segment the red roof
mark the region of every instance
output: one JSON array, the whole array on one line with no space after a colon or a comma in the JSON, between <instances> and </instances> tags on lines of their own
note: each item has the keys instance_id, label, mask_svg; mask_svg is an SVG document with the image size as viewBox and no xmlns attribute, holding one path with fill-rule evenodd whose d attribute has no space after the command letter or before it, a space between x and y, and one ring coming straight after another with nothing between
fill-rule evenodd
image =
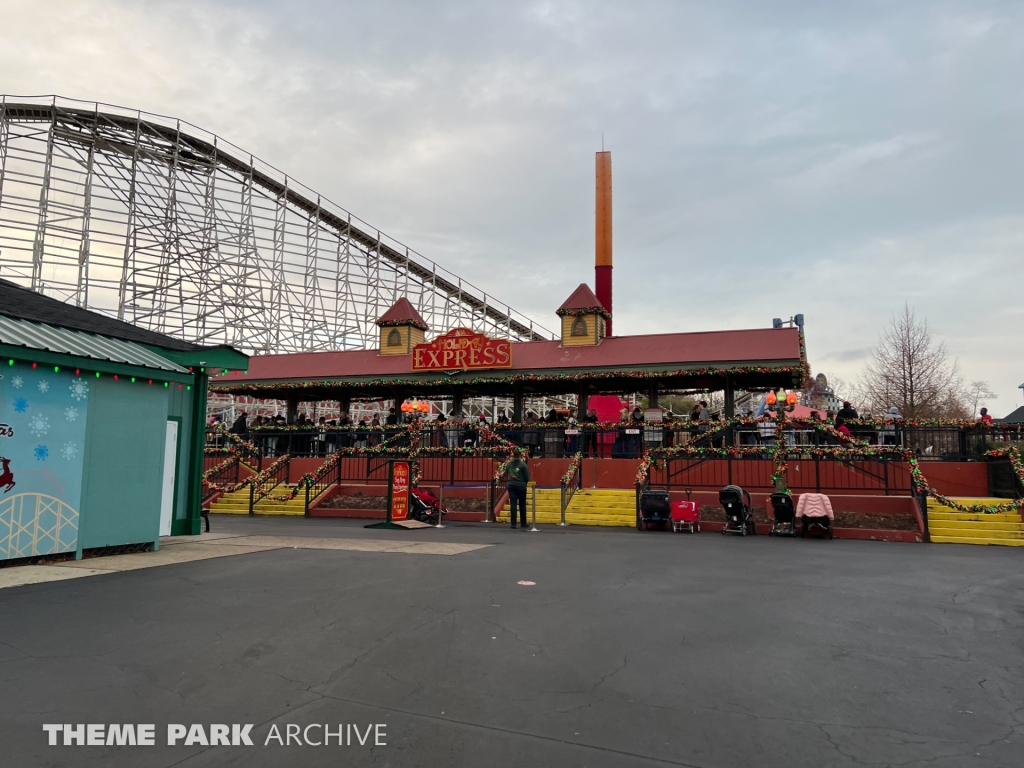
<instances>
[{"instance_id":1,"label":"red roof","mask_svg":"<svg viewBox=\"0 0 1024 768\"><path fill-rule=\"evenodd\" d=\"M415 308L406 297L402 297L381 317L376 321L378 325L393 325L405 322L426 330L428 326Z\"/></svg>"},{"instance_id":2,"label":"red roof","mask_svg":"<svg viewBox=\"0 0 1024 768\"><path fill-rule=\"evenodd\" d=\"M559 308L559 310L586 309L596 307L600 307L606 309L587 284L581 283L578 287Z\"/></svg>"},{"instance_id":3,"label":"red roof","mask_svg":"<svg viewBox=\"0 0 1024 768\"><path fill-rule=\"evenodd\" d=\"M681 368L708 366L798 363L800 359L799 331L795 328L764 329L609 337L596 346L562 347L558 341L512 342L512 367L493 371L501 375L522 371L549 370L559 372L614 368L641 369L677 365ZM249 375L218 377L213 380L214 386L280 380L318 380L342 377L370 376L375 377L408 376L412 373L410 355L379 355L376 349L253 356L249 359Z\"/></svg>"}]
</instances>

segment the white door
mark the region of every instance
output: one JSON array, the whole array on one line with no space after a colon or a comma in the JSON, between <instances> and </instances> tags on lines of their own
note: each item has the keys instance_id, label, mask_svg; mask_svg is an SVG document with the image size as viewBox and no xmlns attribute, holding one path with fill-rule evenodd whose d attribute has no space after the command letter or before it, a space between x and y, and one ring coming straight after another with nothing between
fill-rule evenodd
<instances>
[{"instance_id":1,"label":"white door","mask_svg":"<svg viewBox=\"0 0 1024 768\"><path fill-rule=\"evenodd\" d=\"M171 526L174 513L174 493L176 477L177 444L178 436L178 421L168 421L166 429L161 508L159 536L167 536L171 535Z\"/></svg>"}]
</instances>

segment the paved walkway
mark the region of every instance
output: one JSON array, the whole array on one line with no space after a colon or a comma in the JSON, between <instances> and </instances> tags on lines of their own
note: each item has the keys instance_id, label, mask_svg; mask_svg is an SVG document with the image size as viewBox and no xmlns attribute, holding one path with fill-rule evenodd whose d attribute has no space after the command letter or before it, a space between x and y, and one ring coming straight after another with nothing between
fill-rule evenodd
<instances>
[{"instance_id":1,"label":"paved walkway","mask_svg":"<svg viewBox=\"0 0 1024 768\"><path fill-rule=\"evenodd\" d=\"M0 590L0 740L3 765L171 768L369 765L427 768L458 766L691 766L697 768L850 768L867 765L919 768L1021 767L1024 750L1024 565L1019 549L651 533L546 529L535 534L482 525L420 531L370 531L351 521L213 519L218 538L161 547L160 557L181 557L182 547L247 550L245 555L215 557ZM253 741L263 744L272 726L386 723L388 746L166 746L168 724L253 723ZM42 723L155 723L159 739L154 747L47 747ZM407 548L412 544L473 546L452 557Z\"/></svg>"},{"instance_id":2,"label":"paved walkway","mask_svg":"<svg viewBox=\"0 0 1024 768\"><path fill-rule=\"evenodd\" d=\"M278 549L319 549L435 555L457 555L487 546L487 545L415 540L376 539L298 536L294 535L249 535L225 533L208 533L199 535L161 538L159 551L118 555L49 564L19 566L0 568L0 588L18 586L184 563L207 559L248 554Z\"/></svg>"}]
</instances>

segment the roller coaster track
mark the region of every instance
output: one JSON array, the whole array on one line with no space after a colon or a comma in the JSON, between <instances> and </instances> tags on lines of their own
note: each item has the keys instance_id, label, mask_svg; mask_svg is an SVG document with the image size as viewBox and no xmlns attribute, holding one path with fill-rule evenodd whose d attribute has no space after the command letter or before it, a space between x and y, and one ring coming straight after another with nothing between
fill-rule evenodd
<instances>
[{"instance_id":1,"label":"roller coaster track","mask_svg":"<svg viewBox=\"0 0 1024 768\"><path fill-rule=\"evenodd\" d=\"M202 343L229 343L254 352L284 352L376 346L375 320L400 296L408 296L436 333L461 325L519 340L552 338L551 332L227 141L180 120L107 105L71 101L55 97L4 97L0 97L0 277L157 330Z\"/></svg>"}]
</instances>

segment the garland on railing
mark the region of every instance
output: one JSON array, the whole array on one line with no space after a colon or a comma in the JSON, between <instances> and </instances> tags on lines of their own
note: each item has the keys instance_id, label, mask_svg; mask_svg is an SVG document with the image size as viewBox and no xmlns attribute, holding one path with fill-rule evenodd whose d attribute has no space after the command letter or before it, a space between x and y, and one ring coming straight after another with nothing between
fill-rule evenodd
<instances>
[{"instance_id":1,"label":"garland on railing","mask_svg":"<svg viewBox=\"0 0 1024 768\"><path fill-rule=\"evenodd\" d=\"M1020 512L1024 505L1024 498L997 505L981 505L977 504L965 505L955 501L933 489L928 489L927 480L921 471L916 456L909 452L904 452L910 465L911 477L914 484L919 493L929 493L941 504L961 512L976 514L1004 514L1010 512ZM985 455L1006 455L1010 459L1011 465L1020 481L1024 483L1024 462L1015 446L1009 446L1005 448L998 448L987 451Z\"/></svg>"},{"instance_id":2,"label":"garland on railing","mask_svg":"<svg viewBox=\"0 0 1024 768\"><path fill-rule=\"evenodd\" d=\"M208 427L208 431L219 432L230 442L247 450L252 453L259 454L259 448L252 442L244 439L238 435L229 431L222 423L219 423Z\"/></svg>"},{"instance_id":3,"label":"garland on railing","mask_svg":"<svg viewBox=\"0 0 1024 768\"><path fill-rule=\"evenodd\" d=\"M338 425L315 424L263 425L251 427L250 433L266 432L271 434L285 432L315 432L326 431L338 433L352 432L359 433L402 432L409 431L418 425L404 423L402 424L384 424L376 425L366 424Z\"/></svg>"},{"instance_id":4,"label":"garland on railing","mask_svg":"<svg viewBox=\"0 0 1024 768\"><path fill-rule=\"evenodd\" d=\"M207 470L203 474L203 481L208 482L213 476L226 469L233 463L238 461L237 455L232 455L227 459L213 467Z\"/></svg>"},{"instance_id":5,"label":"garland on railing","mask_svg":"<svg viewBox=\"0 0 1024 768\"><path fill-rule=\"evenodd\" d=\"M889 426L896 426L941 428L981 429L987 431L1013 431L1019 429L1019 425L1013 425L1001 423L988 424L976 419L871 419L858 418L845 420L848 426L857 426L873 428L883 428Z\"/></svg>"},{"instance_id":6,"label":"garland on railing","mask_svg":"<svg viewBox=\"0 0 1024 768\"><path fill-rule=\"evenodd\" d=\"M566 486L572 482L576 472L579 468L582 461L582 452L577 452L572 458L565 474L562 475L561 482L562 486Z\"/></svg>"},{"instance_id":7,"label":"garland on railing","mask_svg":"<svg viewBox=\"0 0 1024 768\"><path fill-rule=\"evenodd\" d=\"M239 457L232 452L230 456L222 462L204 472L202 479L203 494L205 496L208 491L219 491L223 493L233 492L244 485L244 483L222 484L213 482L211 478L220 472L226 469L234 463L239 461Z\"/></svg>"},{"instance_id":8,"label":"garland on railing","mask_svg":"<svg viewBox=\"0 0 1024 768\"><path fill-rule=\"evenodd\" d=\"M1024 498L996 505L961 504L929 487L916 455L912 451L895 446L874 446L864 441L853 439L837 431L830 425L808 419L790 419L782 417L775 422L774 445L771 451L773 466L772 481L777 487L779 479L784 479L788 468L788 457L790 453L843 460L872 459L890 456L907 461L914 490L920 494L929 494L941 504L962 512L977 514L1000 514L1024 509ZM637 485L645 485L651 470L666 467L668 459L678 456L692 456L701 458L720 457L720 458L765 455L765 446L716 447L683 445L660 450L657 456L645 451L639 465L635 479ZM794 425L803 427L810 425L840 440L842 444L835 446L789 446L785 439L785 432ZM989 449L986 456L1007 456L1019 480L1024 484L1024 459L1014 445Z\"/></svg>"},{"instance_id":9,"label":"garland on railing","mask_svg":"<svg viewBox=\"0 0 1024 768\"><path fill-rule=\"evenodd\" d=\"M280 469L281 466L291 458L287 455L279 457L266 468L257 474L249 478L249 482L253 485L255 494L261 498L265 496L264 489L264 485L267 480Z\"/></svg>"}]
</instances>

